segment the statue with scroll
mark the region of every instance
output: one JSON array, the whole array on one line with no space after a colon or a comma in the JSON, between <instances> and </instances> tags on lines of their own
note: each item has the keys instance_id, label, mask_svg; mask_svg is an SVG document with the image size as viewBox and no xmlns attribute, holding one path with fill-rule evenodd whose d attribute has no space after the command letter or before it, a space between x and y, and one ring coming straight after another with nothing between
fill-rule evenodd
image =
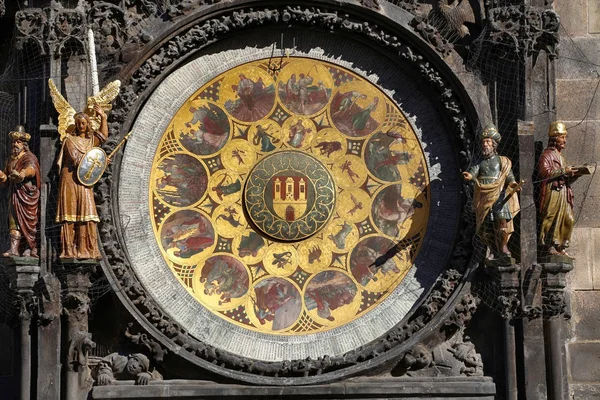
<instances>
[{"instance_id":1,"label":"statue with scroll","mask_svg":"<svg viewBox=\"0 0 600 400\"><path fill-rule=\"evenodd\" d=\"M40 193L40 166L37 158L29 149L28 143L31 137L20 124L16 129L8 134L12 142L11 153L5 169L0 171L0 184L7 184L10 192L9 201L9 212L8 217L9 221L10 247L2 256L8 257L16 257L20 256L38 257L38 252L36 239ZM25 239L26 249L21 253L22 239Z\"/></svg>"},{"instance_id":2,"label":"statue with scroll","mask_svg":"<svg viewBox=\"0 0 600 400\"><path fill-rule=\"evenodd\" d=\"M573 212L574 198L571 186L574 181L583 175L589 174L593 171L593 166L568 166L561 152L566 146L568 132L564 122L556 121L550 124L548 133L549 137L548 146L541 155L537 165L537 171L538 177L541 181L538 200L538 208L540 220L539 242L546 255L559 255L568 256L566 250L569 246L574 223Z\"/></svg>"},{"instance_id":3,"label":"statue with scroll","mask_svg":"<svg viewBox=\"0 0 600 400\"><path fill-rule=\"evenodd\" d=\"M96 166L101 167L101 161L97 155L105 153L98 146L106 141L108 137L108 129L106 112L111 109L111 101L118 95L120 87L120 81L113 81L97 94L88 98L86 108L83 112L77 113L59 92L51 79L49 83L50 91L54 105L59 114L59 124L58 129L62 145L57 162L60 171L59 194L57 207L56 222L61 224L61 247L60 258L67 259L101 259L98 247L96 225L99 220L94 199L93 186L79 174L80 166L84 164L93 171Z\"/></svg>"},{"instance_id":4,"label":"statue with scroll","mask_svg":"<svg viewBox=\"0 0 600 400\"><path fill-rule=\"evenodd\" d=\"M514 230L513 219L519 210L518 197L513 195L520 189L520 185L516 182L512 169L512 162L506 157L497 155L497 147L502 137L494 126L489 124L483 131L480 137L482 154L480 160L467 171L463 172L464 179L473 183L474 187L473 206L476 216L476 230L483 243L488 246L494 259L512 256L507 246L511 235Z\"/></svg>"}]
</instances>

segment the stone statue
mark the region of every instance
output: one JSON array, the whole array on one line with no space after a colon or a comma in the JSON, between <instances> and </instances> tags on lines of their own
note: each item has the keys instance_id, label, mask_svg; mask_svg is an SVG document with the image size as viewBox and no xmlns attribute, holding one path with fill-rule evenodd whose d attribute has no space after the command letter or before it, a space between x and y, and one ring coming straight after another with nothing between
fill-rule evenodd
<instances>
[{"instance_id":1,"label":"stone statue","mask_svg":"<svg viewBox=\"0 0 600 400\"><path fill-rule=\"evenodd\" d=\"M543 152L537 164L537 171L538 177L541 181L538 200L538 206L540 221L539 243L547 255L561 255L568 256L566 249L569 245L574 223L573 208L573 193L570 185L582 175L591 173L589 166L582 166L578 167L568 166L561 153L567 142L567 129L563 122L555 121L550 125L548 133L549 137L548 146Z\"/></svg>"},{"instance_id":2,"label":"stone statue","mask_svg":"<svg viewBox=\"0 0 600 400\"><path fill-rule=\"evenodd\" d=\"M117 380L135 379L137 385L146 385L153 380L162 380L162 375L155 370L149 372L150 363L148 357L141 353L137 353L124 356L117 353L112 353L101 360L99 364L98 374L96 380L98 385L102 386L111 385Z\"/></svg>"},{"instance_id":3,"label":"stone statue","mask_svg":"<svg viewBox=\"0 0 600 400\"><path fill-rule=\"evenodd\" d=\"M30 134L26 133L24 127L19 125L14 131L9 132L9 136L12 141L11 154L4 171L0 171L0 184L8 183L10 193L9 202L9 220L10 248L2 255L6 257L15 256L38 257L38 253L36 239L40 193L40 166L37 158L29 149L28 143L31 138ZM21 238L25 238L26 249L20 253Z\"/></svg>"},{"instance_id":4,"label":"stone statue","mask_svg":"<svg viewBox=\"0 0 600 400\"><path fill-rule=\"evenodd\" d=\"M106 112L111 109L110 102L119 94L120 82L116 81L110 83L96 95L88 98L86 110L78 114L62 96L51 79L49 85L54 105L59 114L59 124L58 129L62 143L57 162L60 171L59 194L57 207L56 222L61 224L61 252L59 257L65 259L101 259L100 251L99 253L96 225L99 220L94 200L93 187L85 185L78 179L77 172L79 166L87 152L103 143L109 137Z\"/></svg>"},{"instance_id":5,"label":"stone statue","mask_svg":"<svg viewBox=\"0 0 600 400\"><path fill-rule=\"evenodd\" d=\"M492 124L483 129L481 136L481 159L467 171L463 173L464 179L473 183L474 187L473 206L476 216L476 230L483 243L491 250L490 259L496 259L505 256L512 257L508 247L510 236L514 230L513 219L519 210L519 204L517 196L512 195L521 188L516 181L512 171L512 162L506 157L497 155L497 146L501 139L501 135Z\"/></svg>"}]
</instances>

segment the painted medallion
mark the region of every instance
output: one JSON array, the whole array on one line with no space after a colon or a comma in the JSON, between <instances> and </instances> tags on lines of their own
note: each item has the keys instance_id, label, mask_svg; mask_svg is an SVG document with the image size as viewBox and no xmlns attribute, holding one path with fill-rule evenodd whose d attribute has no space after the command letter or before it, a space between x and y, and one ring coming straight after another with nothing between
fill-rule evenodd
<instances>
[{"instance_id":1,"label":"painted medallion","mask_svg":"<svg viewBox=\"0 0 600 400\"><path fill-rule=\"evenodd\" d=\"M371 311L398 287L414 264L424 238L430 210L429 177L425 155L413 127L400 108L378 87L350 70L319 60L298 57L283 59L281 71L275 76L269 72L269 60L259 60L238 66L210 80L188 98L173 117L158 146L149 182L151 219L157 244L169 268L197 302L220 318L245 329L276 335L306 335L340 327Z\"/></svg>"},{"instance_id":2,"label":"painted medallion","mask_svg":"<svg viewBox=\"0 0 600 400\"><path fill-rule=\"evenodd\" d=\"M294 151L282 151L266 157L259 161L249 175L245 190L245 205L250 218L259 230L269 237L278 240L290 241L303 239L313 235L321 229L329 219L334 208L336 191L332 176L327 168L313 156L302 152Z\"/></svg>"}]
</instances>

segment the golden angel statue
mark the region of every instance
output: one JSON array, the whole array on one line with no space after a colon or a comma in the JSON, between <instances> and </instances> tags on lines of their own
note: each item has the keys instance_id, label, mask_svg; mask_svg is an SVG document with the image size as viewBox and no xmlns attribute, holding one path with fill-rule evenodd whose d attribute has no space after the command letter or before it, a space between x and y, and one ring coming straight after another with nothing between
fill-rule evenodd
<instances>
[{"instance_id":1,"label":"golden angel statue","mask_svg":"<svg viewBox=\"0 0 600 400\"><path fill-rule=\"evenodd\" d=\"M61 224L61 249L60 258L67 259L101 259L98 247L96 225L99 220L95 204L92 186L86 185L79 180L77 175L79 168L89 151L106 141L109 135L106 112L111 109L111 102L119 93L121 83L117 80L110 83L97 94L88 98L86 109L78 114L57 89L54 83L50 78L49 83L50 93L55 107L59 115L58 122L58 130L62 144L57 163L60 171L59 194L57 207L56 222Z\"/></svg>"}]
</instances>

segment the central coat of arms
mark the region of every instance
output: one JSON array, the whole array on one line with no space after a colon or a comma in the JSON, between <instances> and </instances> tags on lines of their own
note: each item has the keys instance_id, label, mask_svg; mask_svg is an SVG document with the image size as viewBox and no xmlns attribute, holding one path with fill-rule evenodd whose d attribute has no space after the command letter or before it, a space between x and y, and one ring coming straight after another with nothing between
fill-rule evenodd
<instances>
[{"instance_id":1,"label":"central coat of arms","mask_svg":"<svg viewBox=\"0 0 600 400\"><path fill-rule=\"evenodd\" d=\"M272 205L273 209L277 215L281 218L291 222L303 216L307 208L307 178L303 176L292 176L278 175L273 178Z\"/></svg>"},{"instance_id":2,"label":"central coat of arms","mask_svg":"<svg viewBox=\"0 0 600 400\"><path fill-rule=\"evenodd\" d=\"M335 205L335 187L333 179L326 167L314 157L299 151L281 151L266 157L258 163L251 172L246 184L245 195L245 206L250 218L259 230L273 239L287 241L297 241L311 236L320 230L329 219Z\"/></svg>"}]
</instances>

